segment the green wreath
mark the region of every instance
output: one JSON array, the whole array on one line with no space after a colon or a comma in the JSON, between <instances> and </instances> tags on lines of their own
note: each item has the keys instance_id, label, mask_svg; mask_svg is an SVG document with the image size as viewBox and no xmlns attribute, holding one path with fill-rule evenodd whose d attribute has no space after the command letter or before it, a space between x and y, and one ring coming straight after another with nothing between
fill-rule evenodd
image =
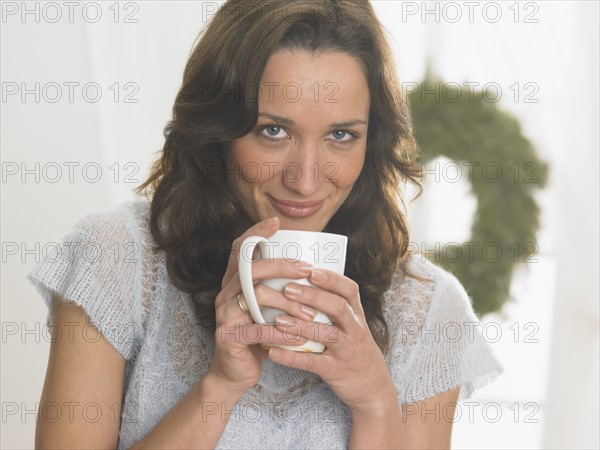
<instances>
[{"instance_id":1,"label":"green wreath","mask_svg":"<svg viewBox=\"0 0 600 450\"><path fill-rule=\"evenodd\" d=\"M424 164L443 155L461 166L464 177L470 182L478 203L472 227L470 240L462 244L440 246L441 250L425 255L456 275L472 298L475 311L481 315L500 310L508 298L513 271L516 262L535 262L538 250L536 235L539 225L539 207L532 194L535 189L543 187L546 183L548 166L538 158L530 142L522 135L519 123L512 115L499 109L496 102L498 94L495 88L481 91L467 90L456 83L444 83L428 74L423 82L408 96L414 123L415 137L421 150L420 163Z\"/></svg>"}]
</instances>

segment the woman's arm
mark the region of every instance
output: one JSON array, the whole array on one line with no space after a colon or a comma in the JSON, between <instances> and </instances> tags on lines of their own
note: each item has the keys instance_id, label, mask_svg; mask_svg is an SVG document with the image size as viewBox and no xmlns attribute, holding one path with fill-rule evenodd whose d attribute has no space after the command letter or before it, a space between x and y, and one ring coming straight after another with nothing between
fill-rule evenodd
<instances>
[{"instance_id":1,"label":"woman's arm","mask_svg":"<svg viewBox=\"0 0 600 450\"><path fill-rule=\"evenodd\" d=\"M310 371L319 375L349 408L352 416L352 429L349 445L355 448L442 448L449 447L454 410L458 389L434 396L423 402L407 405L402 414L393 382L384 358L370 331L360 299L359 286L347 277L328 270L320 269L311 272L310 281L316 286L308 286L292 283L285 287L285 295L292 300L322 311L330 317L334 325L316 323L283 315L276 318L278 327L312 340L323 342L328 348L321 354L300 353L276 348L270 348L270 357L279 364ZM417 407L418 413L414 413L409 407ZM291 284L295 289L287 289Z\"/></svg>"},{"instance_id":2,"label":"woman's arm","mask_svg":"<svg viewBox=\"0 0 600 450\"><path fill-rule=\"evenodd\" d=\"M88 325L84 332L83 327L91 322L81 307L63 300L55 296L53 303L53 329L56 333L51 344L47 371L39 407L35 443L36 448L52 449L81 448L117 448L118 436L125 364L125 360L105 339L100 337L96 329Z\"/></svg>"},{"instance_id":3,"label":"woman's arm","mask_svg":"<svg viewBox=\"0 0 600 450\"><path fill-rule=\"evenodd\" d=\"M178 402L149 434L130 448L135 449L150 448L154 449L193 448L214 448L219 440L229 419L230 414L234 408L236 403L242 395L244 391L235 391L223 384L209 373L194 385L182 399Z\"/></svg>"},{"instance_id":4,"label":"woman's arm","mask_svg":"<svg viewBox=\"0 0 600 450\"><path fill-rule=\"evenodd\" d=\"M39 411L51 412L54 405L62 405L63 413L59 420L49 414L43 414L36 432L36 446L44 448L113 448L117 446L125 366L125 359L92 327L83 309L76 305L55 298L54 320L59 330L76 330L68 336L64 333L51 344L49 363ZM288 335L282 331L273 332L271 326L254 324L249 313L239 308L236 298L241 289L237 267L236 253L232 253L221 291L215 301L216 329L215 356L208 371L166 415L151 432L133 447L170 448L214 447L220 438L236 403L246 390L258 383L262 364L268 353L255 344L264 343L293 345ZM296 279L304 278L307 274L303 263L275 259L260 261L254 264L253 274L257 279L282 277ZM271 236L278 228L280 221L276 218L255 224L234 242L233 249L249 235ZM96 403L103 416L95 422L81 414L82 406ZM293 302L283 302L284 308L301 318L300 304ZM256 333L244 333L245 327L264 327L255 339L250 338ZM64 413L71 403L79 408L72 419ZM304 344L307 339L300 338L296 344ZM82 334L82 328L87 325L86 332ZM234 334L226 330L238 330Z\"/></svg>"},{"instance_id":5,"label":"woman's arm","mask_svg":"<svg viewBox=\"0 0 600 450\"><path fill-rule=\"evenodd\" d=\"M36 448L53 449L112 449L117 448L125 365L125 359L90 325L90 321L81 307L54 297L54 319L55 329L61 330L60 337L56 337L51 345L48 367L39 409L35 443ZM221 436L233 408L243 392L232 389L208 374L191 388L184 398L173 407L153 431L132 448L171 448L214 447Z\"/></svg>"},{"instance_id":6,"label":"woman's arm","mask_svg":"<svg viewBox=\"0 0 600 450\"><path fill-rule=\"evenodd\" d=\"M394 391L391 395L389 404L383 404L378 411L374 410L369 414L363 415L353 414L352 430L349 444L349 448L387 448L410 449L451 449L451 435L456 403L459 393L459 388L436 395L424 401L404 405L401 417L399 406ZM400 447L396 444L400 442Z\"/></svg>"}]
</instances>

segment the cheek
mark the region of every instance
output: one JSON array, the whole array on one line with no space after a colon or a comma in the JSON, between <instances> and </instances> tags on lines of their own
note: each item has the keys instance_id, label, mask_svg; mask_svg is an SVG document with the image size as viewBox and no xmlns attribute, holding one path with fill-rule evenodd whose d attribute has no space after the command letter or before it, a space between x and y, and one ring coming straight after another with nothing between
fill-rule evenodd
<instances>
[{"instance_id":1,"label":"cheek","mask_svg":"<svg viewBox=\"0 0 600 450\"><path fill-rule=\"evenodd\" d=\"M365 153L363 152L335 166L337 173L335 177L338 181L338 187L350 189L354 184L360 175L364 166Z\"/></svg>"},{"instance_id":2,"label":"cheek","mask_svg":"<svg viewBox=\"0 0 600 450\"><path fill-rule=\"evenodd\" d=\"M228 150L226 159L227 163L228 178L235 184L244 184L259 185L267 181L272 177L273 163L265 157L261 151L242 139L232 142Z\"/></svg>"}]
</instances>

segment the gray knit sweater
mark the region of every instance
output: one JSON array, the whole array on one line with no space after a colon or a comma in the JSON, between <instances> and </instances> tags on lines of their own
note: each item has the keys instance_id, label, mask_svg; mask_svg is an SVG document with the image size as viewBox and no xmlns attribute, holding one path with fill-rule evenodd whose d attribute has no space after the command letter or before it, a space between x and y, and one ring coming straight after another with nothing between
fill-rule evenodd
<instances>
[{"instance_id":1,"label":"gray knit sweater","mask_svg":"<svg viewBox=\"0 0 600 450\"><path fill-rule=\"evenodd\" d=\"M38 263L28 275L49 306L55 293L81 306L109 343L127 360L118 448L127 448L145 436L206 372L214 354L214 338L196 318L189 295L176 288L167 275L164 253L152 251L153 240L149 230L149 202L135 199L112 209L90 214L80 221L64 239L59 250ZM431 281L422 281L397 273L385 295L384 314L390 333L390 347L386 360L400 402L415 402L461 385L460 400L469 397L473 391L501 373L502 368L482 336L467 293L454 276L419 255L412 255L408 263L412 271ZM242 397L231 414L217 448L346 448L350 434L351 422L348 409L316 374L278 365L268 360L263 365L260 382Z\"/></svg>"}]
</instances>

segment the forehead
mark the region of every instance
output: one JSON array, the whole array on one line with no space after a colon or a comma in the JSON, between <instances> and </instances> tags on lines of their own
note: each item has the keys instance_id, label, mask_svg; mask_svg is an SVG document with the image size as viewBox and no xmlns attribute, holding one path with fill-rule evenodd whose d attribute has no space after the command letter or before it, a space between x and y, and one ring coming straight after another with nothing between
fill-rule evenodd
<instances>
[{"instance_id":1,"label":"forehead","mask_svg":"<svg viewBox=\"0 0 600 450\"><path fill-rule=\"evenodd\" d=\"M349 115L362 115L354 118L367 119L370 102L369 88L364 70L359 60L348 54L337 51L327 51L319 53L311 53L304 51L285 51L275 52L270 58L265 68L260 86L259 110L290 115L312 114L334 116L344 119Z\"/></svg>"}]
</instances>

